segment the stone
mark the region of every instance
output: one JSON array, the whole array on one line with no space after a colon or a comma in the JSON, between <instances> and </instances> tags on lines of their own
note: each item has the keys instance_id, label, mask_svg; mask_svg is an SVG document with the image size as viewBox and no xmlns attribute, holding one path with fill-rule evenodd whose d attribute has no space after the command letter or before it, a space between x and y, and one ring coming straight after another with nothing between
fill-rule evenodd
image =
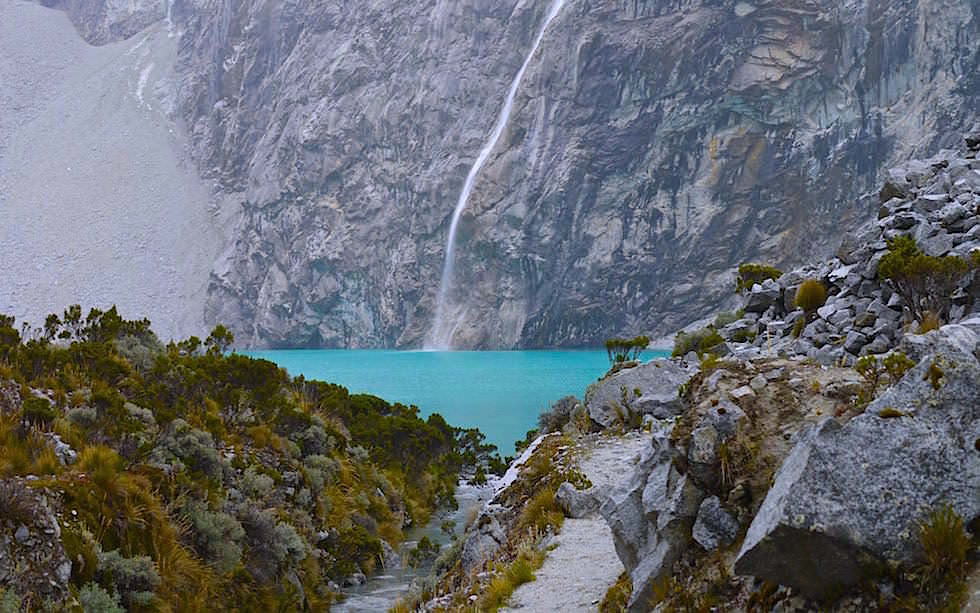
<instances>
[{"instance_id":1,"label":"stone","mask_svg":"<svg viewBox=\"0 0 980 613\"><path fill-rule=\"evenodd\" d=\"M827 320L837 311L837 307L831 302L817 309L817 315L822 319Z\"/></svg>"},{"instance_id":2,"label":"stone","mask_svg":"<svg viewBox=\"0 0 980 613\"><path fill-rule=\"evenodd\" d=\"M861 333L853 330L847 334L844 343L844 349L854 355L858 355L861 349L868 341L867 337Z\"/></svg>"},{"instance_id":3,"label":"stone","mask_svg":"<svg viewBox=\"0 0 980 613\"><path fill-rule=\"evenodd\" d=\"M606 429L632 413L643 415L650 414L659 419L664 419L678 414L684 410L684 405L678 394L679 387L687 382L696 369L695 363L672 360L658 359L630 368L626 368L601 380L586 394L585 405L591 419ZM624 393L626 398L624 407Z\"/></svg>"},{"instance_id":4,"label":"stone","mask_svg":"<svg viewBox=\"0 0 980 613\"><path fill-rule=\"evenodd\" d=\"M912 212L899 212L892 216L887 218L882 221L882 227L886 229L897 230L907 230L917 225L923 218Z\"/></svg>"},{"instance_id":5,"label":"stone","mask_svg":"<svg viewBox=\"0 0 980 613\"><path fill-rule=\"evenodd\" d=\"M750 313L762 313L779 300L781 295L781 290L778 283L768 278L763 284L755 284L750 291L744 307L745 312Z\"/></svg>"},{"instance_id":6,"label":"stone","mask_svg":"<svg viewBox=\"0 0 980 613\"><path fill-rule=\"evenodd\" d=\"M859 327L873 326L877 320L877 314L871 311L867 311L854 318L854 326Z\"/></svg>"},{"instance_id":7,"label":"stone","mask_svg":"<svg viewBox=\"0 0 980 613\"><path fill-rule=\"evenodd\" d=\"M736 519L722 507L721 502L715 495L705 499L699 508L692 531L692 538L708 552L731 545L737 536L739 525Z\"/></svg>"},{"instance_id":8,"label":"stone","mask_svg":"<svg viewBox=\"0 0 980 613\"><path fill-rule=\"evenodd\" d=\"M15 538L18 543L23 544L27 542L30 538L30 532L25 525L21 524L17 529L15 533Z\"/></svg>"},{"instance_id":9,"label":"stone","mask_svg":"<svg viewBox=\"0 0 980 613\"><path fill-rule=\"evenodd\" d=\"M881 334L882 335L874 336L873 340L862 348L860 354L863 355L873 354L873 355L885 353L891 349L892 343L890 339L885 335Z\"/></svg>"},{"instance_id":10,"label":"stone","mask_svg":"<svg viewBox=\"0 0 980 613\"><path fill-rule=\"evenodd\" d=\"M578 490L570 482L562 482L555 494L555 501L567 517L578 519L590 516L597 512L600 506L601 492L595 487L584 490Z\"/></svg>"},{"instance_id":11,"label":"stone","mask_svg":"<svg viewBox=\"0 0 980 613\"><path fill-rule=\"evenodd\" d=\"M765 376L760 374L752 378L749 383L749 386L757 393L761 392L765 388L767 384L767 380Z\"/></svg>"},{"instance_id":12,"label":"stone","mask_svg":"<svg viewBox=\"0 0 980 613\"><path fill-rule=\"evenodd\" d=\"M736 405L724 398L712 409L706 412L698 421L692 430L688 445L688 471L700 484L714 484L718 477L719 464L718 451L721 444L737 434L739 426L746 418L746 414ZM759 375L764 381L764 376Z\"/></svg>"},{"instance_id":13,"label":"stone","mask_svg":"<svg viewBox=\"0 0 980 613\"><path fill-rule=\"evenodd\" d=\"M735 564L734 571L795 588L809 597L822 598L858 584L870 569L884 563L915 564L917 527L926 512L948 502L967 525L980 515L980 456L974 447L980 435L980 406L976 391L980 385L980 365L975 356L948 340L958 336L960 344L968 345L977 338L954 329L934 337L933 352L927 355L896 384L885 390L863 413L842 426L830 417L801 435L775 476L774 483L751 524ZM928 375L933 362L944 372L935 390ZM886 408L894 408L910 416L885 419L878 414Z\"/></svg>"},{"instance_id":14,"label":"stone","mask_svg":"<svg viewBox=\"0 0 980 613\"><path fill-rule=\"evenodd\" d=\"M746 400L751 400L757 396L751 387L746 385L737 388L729 392L729 394L733 400L740 404Z\"/></svg>"},{"instance_id":15,"label":"stone","mask_svg":"<svg viewBox=\"0 0 980 613\"><path fill-rule=\"evenodd\" d=\"M672 462L677 453L669 439L669 432L665 428L656 431L652 437L651 446L644 451L630 478L613 490L600 507L600 512L610 527L617 553L633 583L633 591L626 610L632 613L646 612L656 581L665 575L687 547L691 537L690 529L705 494L686 475L679 474Z\"/></svg>"}]
</instances>

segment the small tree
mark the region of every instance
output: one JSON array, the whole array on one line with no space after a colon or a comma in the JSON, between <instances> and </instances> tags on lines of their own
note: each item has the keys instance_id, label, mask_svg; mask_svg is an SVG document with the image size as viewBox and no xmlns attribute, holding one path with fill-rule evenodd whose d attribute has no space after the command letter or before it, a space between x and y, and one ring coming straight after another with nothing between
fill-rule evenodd
<instances>
[{"instance_id":1,"label":"small tree","mask_svg":"<svg viewBox=\"0 0 980 613\"><path fill-rule=\"evenodd\" d=\"M970 265L960 257L954 256L935 257L923 254L912 237L900 236L889 241L889 251L881 260L878 271L879 277L888 281L892 288L901 298L903 302L917 322L922 323L930 312L941 320L947 320L952 304L952 295L960 283L970 271Z\"/></svg>"},{"instance_id":2,"label":"small tree","mask_svg":"<svg viewBox=\"0 0 980 613\"><path fill-rule=\"evenodd\" d=\"M607 355L611 364L614 364L638 360L642 352L649 344L649 337L642 335L631 339L617 338L608 339L605 344L607 351Z\"/></svg>"},{"instance_id":3,"label":"small tree","mask_svg":"<svg viewBox=\"0 0 980 613\"><path fill-rule=\"evenodd\" d=\"M218 324L213 330L207 338L205 342L208 354L221 354L226 352L230 347L234 341L234 334L222 324Z\"/></svg>"},{"instance_id":4,"label":"small tree","mask_svg":"<svg viewBox=\"0 0 980 613\"><path fill-rule=\"evenodd\" d=\"M772 266L763 264L753 263L742 263L738 269L738 275L736 279L736 293L740 294L751 289L754 284L763 282L768 279L777 279L782 276L782 271Z\"/></svg>"}]
</instances>

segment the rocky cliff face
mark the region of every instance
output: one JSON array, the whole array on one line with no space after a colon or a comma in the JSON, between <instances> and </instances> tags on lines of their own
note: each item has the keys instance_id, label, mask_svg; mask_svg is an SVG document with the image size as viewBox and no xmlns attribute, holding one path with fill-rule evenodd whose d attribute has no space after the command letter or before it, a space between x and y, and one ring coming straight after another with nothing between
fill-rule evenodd
<instances>
[{"instance_id":1,"label":"rocky cliff face","mask_svg":"<svg viewBox=\"0 0 980 613\"><path fill-rule=\"evenodd\" d=\"M611 3L571 0L552 24L523 81L507 129L479 178L461 224L451 310L456 321L455 346L589 345L617 332L666 333L730 300L733 265L756 259L784 265L835 250L843 230L864 219L873 205L862 199L890 164L953 143L975 118L980 56L980 5L969 0L873 1L636 1ZM480 0L342 3L298 0L275 7L256 1L178 0L170 10L180 36L178 109L192 136L201 172L246 202L234 244L216 263L209 291L208 318L230 323L240 338L255 344L327 346L420 345L431 323L454 201L549 6L546 2ZM106 11L69 13L95 43L102 34L85 24Z\"/></svg>"}]
</instances>

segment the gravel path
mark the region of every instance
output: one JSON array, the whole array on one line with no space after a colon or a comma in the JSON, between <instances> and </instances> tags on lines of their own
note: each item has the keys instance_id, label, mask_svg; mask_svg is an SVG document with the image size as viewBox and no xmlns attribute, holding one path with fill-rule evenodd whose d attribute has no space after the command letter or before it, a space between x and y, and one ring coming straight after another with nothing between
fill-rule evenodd
<instances>
[{"instance_id":1,"label":"gravel path","mask_svg":"<svg viewBox=\"0 0 980 613\"><path fill-rule=\"evenodd\" d=\"M580 519L566 519L560 532L554 540L557 547L548 553L543 565L536 573L536 581L519 586L510 600L510 607L501 611L542 612L596 611L609 586L615 582L624 569L614 549L611 531L600 516ZM596 485L612 486L630 477L637 457L644 446L650 444L650 436L646 433L631 433L622 437L603 437L583 443L579 456L579 468Z\"/></svg>"}]
</instances>

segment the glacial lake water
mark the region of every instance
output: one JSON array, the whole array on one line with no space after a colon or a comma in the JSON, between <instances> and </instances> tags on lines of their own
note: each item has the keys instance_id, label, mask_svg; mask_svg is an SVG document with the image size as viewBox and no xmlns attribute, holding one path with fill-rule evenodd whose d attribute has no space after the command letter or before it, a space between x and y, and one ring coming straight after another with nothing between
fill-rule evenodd
<instances>
[{"instance_id":1,"label":"glacial lake water","mask_svg":"<svg viewBox=\"0 0 980 613\"><path fill-rule=\"evenodd\" d=\"M266 350L246 352L251 356L270 360L285 368L289 373L343 385L353 393L369 393L393 402L417 405L423 417L437 411L453 426L479 428L503 455L514 455L514 441L523 439L528 430L535 427L538 415L557 399L570 394L582 398L586 387L608 371L609 364L605 350L466 351L323 350ZM666 351L647 350L641 358L647 360L668 355Z\"/></svg>"}]
</instances>

